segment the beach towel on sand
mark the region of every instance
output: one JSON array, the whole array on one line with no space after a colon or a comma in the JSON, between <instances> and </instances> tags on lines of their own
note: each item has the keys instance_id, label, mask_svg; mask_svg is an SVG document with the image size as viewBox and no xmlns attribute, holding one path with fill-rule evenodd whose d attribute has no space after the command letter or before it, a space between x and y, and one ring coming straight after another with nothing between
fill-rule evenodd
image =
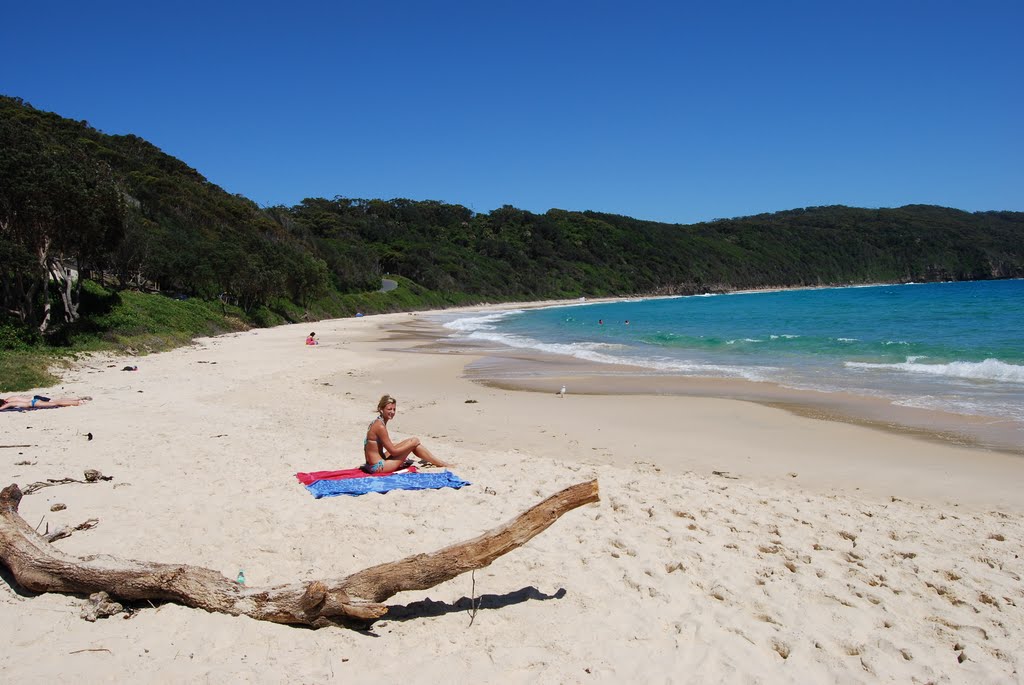
<instances>
[{"instance_id":1,"label":"beach towel on sand","mask_svg":"<svg viewBox=\"0 0 1024 685\"><path fill-rule=\"evenodd\" d=\"M366 477L346 478L338 480L318 480L304 486L316 499L341 495L356 496L373 492L383 493L393 490L412 490L435 489L450 487L457 489L470 484L448 471L434 472L397 473L376 477Z\"/></svg>"},{"instance_id":2,"label":"beach towel on sand","mask_svg":"<svg viewBox=\"0 0 1024 685\"><path fill-rule=\"evenodd\" d=\"M360 468L355 468L331 471L301 472L295 474L297 479L304 485L309 485L314 482L320 480L337 480L368 477L379 477L408 472L415 473L418 469L414 466L410 466L405 469L388 473L380 472L369 474Z\"/></svg>"}]
</instances>

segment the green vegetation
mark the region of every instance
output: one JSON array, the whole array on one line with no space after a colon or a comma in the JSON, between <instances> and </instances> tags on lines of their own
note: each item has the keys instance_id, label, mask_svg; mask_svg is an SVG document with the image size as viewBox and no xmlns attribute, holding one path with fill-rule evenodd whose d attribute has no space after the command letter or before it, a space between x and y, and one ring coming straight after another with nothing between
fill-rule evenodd
<instances>
[{"instance_id":1,"label":"green vegetation","mask_svg":"<svg viewBox=\"0 0 1024 685\"><path fill-rule=\"evenodd\" d=\"M0 390L50 384L46 370L72 353L100 349L151 351L182 344L192 337L241 328L371 313L443 307L470 303L592 296L695 293L743 288L1022 277L1024 273L1024 212L965 212L930 205L880 209L816 207L682 226L594 212L550 211L538 215L509 206L480 215L460 205L401 199L307 198L296 206L260 208L248 199L223 192L196 171L136 136L107 136L86 124L34 109L17 98L0 98ZM384 276L400 283L392 293L377 292Z\"/></svg>"},{"instance_id":2,"label":"green vegetation","mask_svg":"<svg viewBox=\"0 0 1024 685\"><path fill-rule=\"evenodd\" d=\"M57 383L60 379L50 372L50 368L58 364L60 360L53 354L41 350L31 351L0 351L0 392L16 391L36 387L44 387Z\"/></svg>"}]
</instances>

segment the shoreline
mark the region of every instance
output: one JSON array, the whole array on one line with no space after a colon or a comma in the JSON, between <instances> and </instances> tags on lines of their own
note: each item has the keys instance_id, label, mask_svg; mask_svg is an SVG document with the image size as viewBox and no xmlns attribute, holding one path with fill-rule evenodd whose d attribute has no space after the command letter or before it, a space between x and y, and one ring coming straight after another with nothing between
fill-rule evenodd
<instances>
[{"instance_id":1,"label":"shoreline","mask_svg":"<svg viewBox=\"0 0 1024 685\"><path fill-rule=\"evenodd\" d=\"M741 400L788 410L802 416L829 421L837 421L905 434L937 442L1024 456L1024 425L1006 418L903 405L889 398L865 394L855 390L833 391L788 386L776 381L758 381L710 376L691 376L657 372L627 363L618 364L598 363L528 348L517 348L496 343L453 338L450 331L437 324L435 331L421 330L419 334L433 339L423 343L430 349L465 352L479 356L466 369L467 376L479 382L508 390L535 392L553 392L567 382L575 394L682 396ZM519 309L569 306L574 302L539 302ZM488 311L504 311L511 307L484 308ZM605 301L623 302L628 298L617 298ZM805 287L796 290L813 290L826 288Z\"/></svg>"},{"instance_id":2,"label":"shoreline","mask_svg":"<svg viewBox=\"0 0 1024 685\"><path fill-rule=\"evenodd\" d=\"M722 471L779 485L789 485L797 472L801 485L819 492L844 492L884 499L891 496L913 497L944 505L979 507L988 502L1024 513L1024 503L1018 496L1024 464L1019 452L1009 448L996 450L979 446L958 432L944 435L939 430L902 425L887 425L842 412L850 405L843 404L834 411L810 401L805 391L782 389L794 399L739 397L737 389L758 385L743 381L701 379L690 386L703 392L662 394L625 392L622 378L615 378L611 393L607 376L595 381L602 390L571 392L563 399L555 395L562 382L577 388L587 379L571 372L594 366L581 360L489 345L479 346L445 338L446 331L429 318L419 315L383 326L383 343L400 354L433 358L459 380L467 397L486 390L495 400L530 408L531 414L542 406L558 412L554 422L571 421L571 427L559 426L564 438L591 458L623 469L649 463L675 473ZM594 425L634 425L644 436L633 440L628 456L599 459L608 450L593 430ZM494 381L474 375L474 366L494 360L500 365L523 360L535 371L539 362L547 375L542 378ZM701 452L667 459L653 457L678 440L678 433L702 435L679 445L687 450L693 442ZM537 422L535 418L500 434L503 441L515 441ZM900 408L939 423L955 418L928 410ZM740 426L728 426L727 435L715 434L732 421L749 421L760 430L746 435ZM541 455L551 459L563 459L564 450L545 445ZM942 479L918 479L919 470L942 473ZM696 420L678 419L666 426L665 415L701 417ZM889 409L888 403L878 400L866 405L877 410ZM417 422L419 430L428 431L431 424ZM813 458L806 453L814 448L822 454ZM387 374L397 385L403 376ZM835 395L822 393L822 399L836 400ZM508 416L504 421L515 427L516 421ZM1004 469L1015 475L1004 481Z\"/></svg>"},{"instance_id":3,"label":"shoreline","mask_svg":"<svg viewBox=\"0 0 1024 685\"><path fill-rule=\"evenodd\" d=\"M585 374L556 372L553 368L551 376L523 378L494 377L495 369L508 359L499 354L497 365L489 361L490 355L481 363L489 365L485 371L471 364L467 373L481 383L506 390L546 393L561 383L572 383L573 393L614 396L641 395L700 397L749 402L785 410L806 418L847 423L952 445L986 450L1024 457L1024 444L1020 430L1012 422L940 411L899 406L884 399L854 394L789 388L775 383L707 377L674 377L601 373Z\"/></svg>"},{"instance_id":4,"label":"shoreline","mask_svg":"<svg viewBox=\"0 0 1024 685\"><path fill-rule=\"evenodd\" d=\"M94 397L82 407L0 414L4 430L19 447L0 454L0 478L23 485L98 470L114 480L45 488L22 499L20 513L43 531L97 517L99 525L54 543L62 552L198 565L233 579L243 568L250 588L331 578L474 538L569 485L598 478L601 501L570 512L539 536L486 567L425 590L400 593L387 602L390 612L367 630L297 628L162 603L142 603L130 619L81 620L81 596L23 592L6 573L0 587L0 621L19 628L0 660L10 679L41 683L74 673L117 674L119 679L238 682L528 682L532 683L685 681L734 682L1001 682L1024 673L1023 561L1024 529L1024 460L1009 455L939 443L839 422L814 420L753 402L700 397L519 392L486 386L464 376L474 352L430 350L432 324L421 314L391 314L317 322L319 346L304 346L308 323L200 339L189 347L143 357L96 356L80 361L59 387L37 390ZM395 439L416 435L471 485L463 488L315 500L296 480L295 472L354 467L362 460L362 440L378 398L386 392L398 398L399 413L389 427ZM402 659L380 659L384 651L402 651Z\"/></svg>"}]
</instances>

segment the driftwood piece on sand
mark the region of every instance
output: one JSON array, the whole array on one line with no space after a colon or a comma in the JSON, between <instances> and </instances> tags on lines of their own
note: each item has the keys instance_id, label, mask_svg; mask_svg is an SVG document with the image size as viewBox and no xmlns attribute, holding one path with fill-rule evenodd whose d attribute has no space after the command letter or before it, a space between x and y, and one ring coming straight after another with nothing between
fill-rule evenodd
<instances>
[{"instance_id":1,"label":"driftwood piece on sand","mask_svg":"<svg viewBox=\"0 0 1024 685\"><path fill-rule=\"evenodd\" d=\"M95 483L112 480L113 477L103 475L102 473L94 469L87 469L84 473L85 481L67 477L59 479L49 479L31 484L27 486L22 490L22 494L26 495L31 494L43 488L72 483Z\"/></svg>"},{"instance_id":2,"label":"driftwood piece on sand","mask_svg":"<svg viewBox=\"0 0 1024 685\"><path fill-rule=\"evenodd\" d=\"M497 558L517 548L548 528L562 515L582 505L599 501L598 484L596 479L566 488L522 513L510 521L477 537L436 551L364 569L339 580L319 580L258 588L241 585L212 570L196 566L138 561L103 555L78 557L63 553L40 536L17 512L23 494L16 483L0 491L0 557L20 585L37 592L92 593L105 592L122 600L164 600L210 611L280 623L309 625L317 628L332 625L364 626L383 616L389 610L382 602L402 591L428 589L468 571L486 567Z\"/></svg>"},{"instance_id":3,"label":"driftwood piece on sand","mask_svg":"<svg viewBox=\"0 0 1024 685\"><path fill-rule=\"evenodd\" d=\"M41 537L48 542L51 543L57 540L69 537L76 531L88 530L94 527L99 523L99 519L91 518L78 525L73 527L65 525L52 532L48 531L41 534Z\"/></svg>"}]
</instances>

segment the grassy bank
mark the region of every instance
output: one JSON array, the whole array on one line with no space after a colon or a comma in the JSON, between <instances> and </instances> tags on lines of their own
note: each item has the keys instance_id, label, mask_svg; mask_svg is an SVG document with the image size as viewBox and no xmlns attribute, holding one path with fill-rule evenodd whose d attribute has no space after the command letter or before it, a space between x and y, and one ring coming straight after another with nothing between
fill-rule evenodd
<instances>
[{"instance_id":1,"label":"grassy bank","mask_svg":"<svg viewBox=\"0 0 1024 685\"><path fill-rule=\"evenodd\" d=\"M59 384L61 371L82 354L102 352L142 355L187 345L195 338L248 329L366 314L432 309L475 303L475 299L468 296L443 294L428 290L400 277L392 277L400 284L394 291L341 294L333 293L304 307L282 300L249 312L223 302L131 291L111 291L91 282L84 282L79 321L46 338L9 324L0 324L0 392L12 392Z\"/></svg>"}]
</instances>

